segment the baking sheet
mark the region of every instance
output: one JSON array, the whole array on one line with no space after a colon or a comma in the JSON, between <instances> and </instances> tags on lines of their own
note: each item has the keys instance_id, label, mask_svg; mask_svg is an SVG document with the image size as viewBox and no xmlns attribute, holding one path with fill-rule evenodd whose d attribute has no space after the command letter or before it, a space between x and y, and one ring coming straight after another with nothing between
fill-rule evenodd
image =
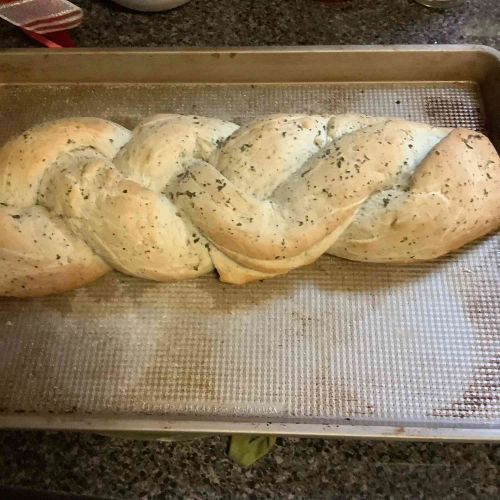
<instances>
[{"instance_id":1,"label":"baking sheet","mask_svg":"<svg viewBox=\"0 0 500 500\"><path fill-rule=\"evenodd\" d=\"M490 439L498 437L500 418L500 368L499 235L492 235L438 261L401 266L356 263L325 256L313 265L295 271L284 277L240 287L219 283L213 274L188 282L159 284L112 273L90 286L58 296L27 301L0 299L0 425L12 426L164 430L166 420L170 431L199 430L200 426L186 427L186 422L202 421L204 430L229 431L238 422L237 432L263 432L258 426L267 423L275 431L329 435L336 424L342 426L343 434L381 436L398 434L373 431L378 427L415 428L420 436L446 437L450 427L465 438L469 429L477 429ZM276 112L336 113L350 111L402 117L444 126L463 126L488 132L482 88L476 81L447 82L245 83L114 83L0 84L0 113L11 120L10 127L0 127L0 141L40 121L64 116L87 115L108 118L131 127L142 117L155 112L190 113L232 119L240 124L258 115Z\"/></svg>"}]
</instances>

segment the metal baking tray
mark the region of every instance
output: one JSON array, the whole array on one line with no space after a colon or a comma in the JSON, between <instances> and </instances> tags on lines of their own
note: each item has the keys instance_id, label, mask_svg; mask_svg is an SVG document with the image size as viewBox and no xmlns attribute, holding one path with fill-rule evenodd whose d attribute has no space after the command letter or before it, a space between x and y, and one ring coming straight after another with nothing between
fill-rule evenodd
<instances>
[{"instance_id":1,"label":"metal baking tray","mask_svg":"<svg viewBox=\"0 0 500 500\"><path fill-rule=\"evenodd\" d=\"M32 300L0 299L0 426L6 428L34 428L109 431L253 433L394 438L496 440L500 439L500 361L499 236L491 235L437 261L398 266L359 263L328 257L283 277L240 287L222 284L212 274L193 281L159 284L112 273L90 286L58 296ZM500 55L494 49L478 46L394 46L390 47L322 47L204 50L5 50L0 52L0 142L37 122L66 116L85 115L104 117L131 127L143 116L159 112L191 113L231 119L241 123L259 115L278 112L337 113L352 111L376 115L399 116L443 126L463 126L486 132L500 147Z\"/></svg>"}]
</instances>

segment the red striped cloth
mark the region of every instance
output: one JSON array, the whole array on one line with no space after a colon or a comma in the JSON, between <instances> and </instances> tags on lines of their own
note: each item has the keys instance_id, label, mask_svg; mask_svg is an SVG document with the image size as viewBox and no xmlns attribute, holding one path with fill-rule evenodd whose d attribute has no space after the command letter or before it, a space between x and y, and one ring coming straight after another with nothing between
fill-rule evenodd
<instances>
[{"instance_id":1,"label":"red striped cloth","mask_svg":"<svg viewBox=\"0 0 500 500\"><path fill-rule=\"evenodd\" d=\"M81 23L83 14L81 9L67 0L0 0L0 17L13 24L31 33L35 33L41 35L70 29L76 27Z\"/></svg>"}]
</instances>

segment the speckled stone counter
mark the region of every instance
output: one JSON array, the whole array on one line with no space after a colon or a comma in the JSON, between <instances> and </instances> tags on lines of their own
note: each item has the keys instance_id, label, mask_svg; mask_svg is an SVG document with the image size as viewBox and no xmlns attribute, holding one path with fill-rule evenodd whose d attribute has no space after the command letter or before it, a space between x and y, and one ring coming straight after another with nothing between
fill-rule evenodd
<instances>
[{"instance_id":1,"label":"speckled stone counter","mask_svg":"<svg viewBox=\"0 0 500 500\"><path fill-rule=\"evenodd\" d=\"M227 457L228 438L216 437L181 443L127 441L90 434L0 431L0 498L24 498L16 488L31 488L40 492L52 492L45 498L54 498L54 492L91 495L107 498L365 498L370 497L405 498L499 498L497 473L500 463L500 447L484 444L395 443L283 438L271 453L249 470L241 469ZM337 3L308 0L195 0L173 11L159 14L141 14L125 10L106 1L72 0L85 9L85 23L72 33L78 46L186 46L441 43L478 43L500 48L500 2L493 0L466 1L460 8L446 12L431 11L406 0L353 0ZM19 31L0 22L0 47L29 47L35 45Z\"/></svg>"},{"instance_id":2,"label":"speckled stone counter","mask_svg":"<svg viewBox=\"0 0 500 500\"><path fill-rule=\"evenodd\" d=\"M342 1L296 0L194 0L172 11L154 14L138 13L124 9L108 1L86 0L72 0L86 11L83 25L73 33L78 46L205 46L355 44L459 43L477 43L500 47L500 2L496 0L466 0L461 2L461 6L447 11L430 10L409 0L346 0ZM0 26L0 47L22 47L34 45L22 33L3 22Z\"/></svg>"},{"instance_id":3,"label":"speckled stone counter","mask_svg":"<svg viewBox=\"0 0 500 500\"><path fill-rule=\"evenodd\" d=\"M133 442L87 434L29 432L0 432L0 484L12 486L30 486L38 490L62 491L111 498L351 498L383 497L390 498L499 498L496 475L500 459L500 446L473 444L399 443L369 442L287 438L280 441L273 452L249 469L241 469L226 456L227 438L209 438L186 443Z\"/></svg>"}]
</instances>

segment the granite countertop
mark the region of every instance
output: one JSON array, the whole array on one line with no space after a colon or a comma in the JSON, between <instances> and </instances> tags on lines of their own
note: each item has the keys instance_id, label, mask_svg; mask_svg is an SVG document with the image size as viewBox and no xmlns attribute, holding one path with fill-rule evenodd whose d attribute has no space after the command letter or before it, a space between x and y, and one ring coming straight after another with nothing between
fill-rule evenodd
<instances>
[{"instance_id":1,"label":"granite countertop","mask_svg":"<svg viewBox=\"0 0 500 500\"><path fill-rule=\"evenodd\" d=\"M220 0L214 1L194 0L172 11L154 14L132 12L108 1L84 0L72 0L85 10L84 24L72 33L78 46L208 46L362 44L453 43L477 43L500 47L500 3L496 0L457 0L461 5L449 11L430 10L409 0L346 0L342 1L298 0ZM35 45L19 31L4 23L0 23L0 47L25 47Z\"/></svg>"},{"instance_id":2,"label":"granite countertop","mask_svg":"<svg viewBox=\"0 0 500 500\"><path fill-rule=\"evenodd\" d=\"M498 498L497 470L500 463L500 446L486 444L375 442L288 438L279 440L274 450L252 468L245 470L234 464L227 456L227 437L215 437L180 443L129 441L90 434L18 431L0 431L0 497L19 498L17 488L32 488L40 492L61 492L110 498L181 497L195 498L218 497L248 498L365 497L383 496L395 498ZM85 23L72 34L78 46L202 46L437 43L478 43L500 48L500 3L496 0L464 1L460 7L448 12L431 11L406 0L350 0L339 3L310 0L221 0L217 1L195 0L173 11L157 14L134 13L106 1L72 0L85 9ZM21 32L5 23L0 23L0 48L35 46Z\"/></svg>"},{"instance_id":3,"label":"granite countertop","mask_svg":"<svg viewBox=\"0 0 500 500\"><path fill-rule=\"evenodd\" d=\"M251 498L412 498L458 498L462 500L472 498L498 498L497 472L500 461L500 446L480 444L396 443L287 438L280 440L274 450L251 468L243 469L226 457L227 438L216 437L181 443L130 441L87 434L28 432L0 432L0 485L31 487L39 491L60 491L109 498ZM3 494L0 486L0 498L13 498Z\"/></svg>"}]
</instances>

